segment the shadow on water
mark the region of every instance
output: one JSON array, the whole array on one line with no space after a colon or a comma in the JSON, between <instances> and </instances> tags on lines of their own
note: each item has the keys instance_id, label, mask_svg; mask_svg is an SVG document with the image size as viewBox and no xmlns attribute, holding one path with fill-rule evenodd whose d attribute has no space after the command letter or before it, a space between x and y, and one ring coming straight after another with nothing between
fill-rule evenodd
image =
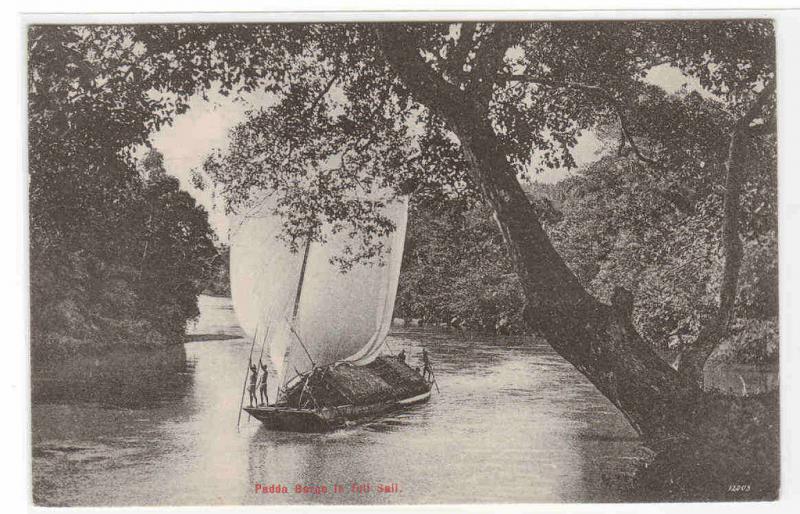
<instances>
[{"instance_id":1,"label":"shadow on water","mask_svg":"<svg viewBox=\"0 0 800 514\"><path fill-rule=\"evenodd\" d=\"M33 360L31 364L33 498L36 505L97 505L126 502L114 500L113 494L124 490L118 485L126 480L117 471L159 458L160 446L169 443L162 430L176 413L190 414L195 408L187 399L193 385L195 363L188 358L183 345L174 345L160 349L147 351L125 349L96 356L74 356L64 360ZM106 481L110 486L99 486Z\"/></svg>"},{"instance_id":2,"label":"shadow on water","mask_svg":"<svg viewBox=\"0 0 800 514\"><path fill-rule=\"evenodd\" d=\"M386 433L396 431L401 431L411 427L424 429L424 425L428 422L432 411L431 405L428 403L411 406L401 411L379 418L365 422L360 426L364 430L374 432L382 432Z\"/></svg>"},{"instance_id":3,"label":"shadow on water","mask_svg":"<svg viewBox=\"0 0 800 514\"><path fill-rule=\"evenodd\" d=\"M174 401L185 396L191 385L194 363L187 359L184 345L173 345L161 349L146 351L122 350L99 356L75 356L66 361L32 362L32 400L34 404L53 403L94 403L110 408L146 409L160 403Z\"/></svg>"}]
</instances>

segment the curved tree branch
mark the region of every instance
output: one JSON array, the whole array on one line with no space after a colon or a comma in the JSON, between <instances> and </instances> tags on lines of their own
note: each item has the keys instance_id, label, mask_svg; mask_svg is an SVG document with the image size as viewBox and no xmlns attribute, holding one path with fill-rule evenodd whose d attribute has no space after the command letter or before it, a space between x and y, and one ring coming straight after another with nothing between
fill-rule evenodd
<instances>
[{"instance_id":1,"label":"curved tree branch","mask_svg":"<svg viewBox=\"0 0 800 514\"><path fill-rule=\"evenodd\" d=\"M772 100L775 90L774 80L763 89L754 103L740 119L735 123L731 132L727 158L725 164L726 172L723 214L722 240L724 261L722 282L719 295L719 304L716 314L708 320L691 346L681 354L678 363L678 370L699 385L703 385L703 370L707 360L728 332L734 317L739 275L743 257L742 242L739 235L740 215L740 203L739 198L742 186L746 153L745 139L751 135L751 125L761 114L767 103Z\"/></svg>"},{"instance_id":2,"label":"curved tree branch","mask_svg":"<svg viewBox=\"0 0 800 514\"><path fill-rule=\"evenodd\" d=\"M493 89L495 82L494 78L502 65L505 54L511 44L511 40L513 36L513 30L509 24L495 24L491 32L483 38L478 49L471 71L472 79L469 84L467 92L476 99L479 114L485 115L492 97Z\"/></svg>"},{"instance_id":3,"label":"curved tree branch","mask_svg":"<svg viewBox=\"0 0 800 514\"><path fill-rule=\"evenodd\" d=\"M402 75L404 84L413 91L417 100L444 118L460 117L460 113L468 102L468 97L460 88L448 82L425 62L418 50L418 41L410 34L405 25L397 24L379 24L376 29L376 33L380 47L391 66Z\"/></svg>"},{"instance_id":4,"label":"curved tree branch","mask_svg":"<svg viewBox=\"0 0 800 514\"><path fill-rule=\"evenodd\" d=\"M646 157L641 151L631 135L628 122L625 116L621 105L611 92L599 86L570 81L556 81L549 79L529 75L507 74L500 74L496 76L499 81L510 82L514 81L530 83L552 88L577 89L593 93L603 99L609 105L620 122L621 134L622 135L620 149L627 143L630 147L637 159L647 164L659 168L663 166L656 160Z\"/></svg>"},{"instance_id":5,"label":"curved tree branch","mask_svg":"<svg viewBox=\"0 0 800 514\"><path fill-rule=\"evenodd\" d=\"M448 56L447 60L444 63L444 70L447 75L452 78L456 84L465 80L465 76L464 67L467 61L470 52L474 50L474 36L477 30L477 23L473 22L465 22L461 24L461 30L458 42Z\"/></svg>"}]
</instances>

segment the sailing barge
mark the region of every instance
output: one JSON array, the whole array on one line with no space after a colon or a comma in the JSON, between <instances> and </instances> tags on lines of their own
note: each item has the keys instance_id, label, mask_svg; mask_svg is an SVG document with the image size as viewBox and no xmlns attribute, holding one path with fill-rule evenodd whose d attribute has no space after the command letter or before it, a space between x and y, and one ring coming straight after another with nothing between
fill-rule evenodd
<instances>
[{"instance_id":1,"label":"sailing barge","mask_svg":"<svg viewBox=\"0 0 800 514\"><path fill-rule=\"evenodd\" d=\"M346 362L315 369L308 373L295 378L286 391L284 400L276 405L268 406L244 407L246 412L260 421L269 429L277 430L307 432L322 432L332 430L378 417L383 414L426 401L430 398L431 384L398 357L384 355L363 366L356 366Z\"/></svg>"},{"instance_id":2,"label":"sailing barge","mask_svg":"<svg viewBox=\"0 0 800 514\"><path fill-rule=\"evenodd\" d=\"M276 237L281 231L281 222L268 207L261 215L252 215L241 221L231 246L231 287L235 312L245 333L256 334L265 326L269 333L262 341L262 354L267 347L273 371L268 382L272 390L268 395L275 403L246 406L243 410L270 429L309 432L327 431L377 417L385 413L429 400L433 378L423 372L427 379L406 364L404 356L381 355L390 328L402 259L408 208L407 199L386 203L383 212L395 225L395 231L382 239L385 264L355 264L345 274L333 264L335 257L348 252L351 241L347 231L327 229L321 243L306 242L302 255L288 250Z\"/></svg>"}]
</instances>

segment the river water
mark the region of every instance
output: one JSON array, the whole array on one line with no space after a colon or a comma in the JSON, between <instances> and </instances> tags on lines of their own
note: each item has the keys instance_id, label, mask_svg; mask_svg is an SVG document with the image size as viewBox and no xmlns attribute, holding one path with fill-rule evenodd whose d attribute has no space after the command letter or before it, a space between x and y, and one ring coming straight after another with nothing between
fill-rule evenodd
<instances>
[{"instance_id":1,"label":"river water","mask_svg":"<svg viewBox=\"0 0 800 514\"><path fill-rule=\"evenodd\" d=\"M172 505L199 504L547 502L615 501L621 498L616 483L630 474L642 452L635 435L622 416L576 371L543 343L532 339L478 336L442 331L402 329L387 340L394 353L405 347L411 363L417 362L423 345L430 352L440 389L429 402L375 422L322 435L269 432L245 415L238 433L236 423L244 370L251 344L241 338L187 343L178 367L162 373L140 373L133 365L117 370L122 377L113 387L60 384L52 387L34 381L33 426L33 496L38 505ZM201 315L191 333L241 335L228 299L201 297ZM288 493L256 493L257 486L283 485ZM378 492L378 484L398 484L389 492ZM297 484L310 486L306 493L295 493ZM334 483L342 486L342 492L333 492Z\"/></svg>"}]
</instances>

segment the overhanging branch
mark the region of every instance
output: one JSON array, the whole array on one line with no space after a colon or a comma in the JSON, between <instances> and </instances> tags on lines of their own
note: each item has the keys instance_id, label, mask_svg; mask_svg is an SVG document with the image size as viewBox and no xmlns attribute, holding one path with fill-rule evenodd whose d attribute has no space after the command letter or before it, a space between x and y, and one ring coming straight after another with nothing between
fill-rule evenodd
<instances>
[{"instance_id":1,"label":"overhanging branch","mask_svg":"<svg viewBox=\"0 0 800 514\"><path fill-rule=\"evenodd\" d=\"M525 74L498 74L496 80L506 82L525 82L558 89L577 89L586 91L594 94L603 99L609 105L620 122L621 134L621 143L620 150L627 142L634 154L640 161L652 166L660 168L661 164L656 160L646 157L641 151L631 135L628 122L625 116L620 102L607 90L599 86L571 81L558 81Z\"/></svg>"}]
</instances>

